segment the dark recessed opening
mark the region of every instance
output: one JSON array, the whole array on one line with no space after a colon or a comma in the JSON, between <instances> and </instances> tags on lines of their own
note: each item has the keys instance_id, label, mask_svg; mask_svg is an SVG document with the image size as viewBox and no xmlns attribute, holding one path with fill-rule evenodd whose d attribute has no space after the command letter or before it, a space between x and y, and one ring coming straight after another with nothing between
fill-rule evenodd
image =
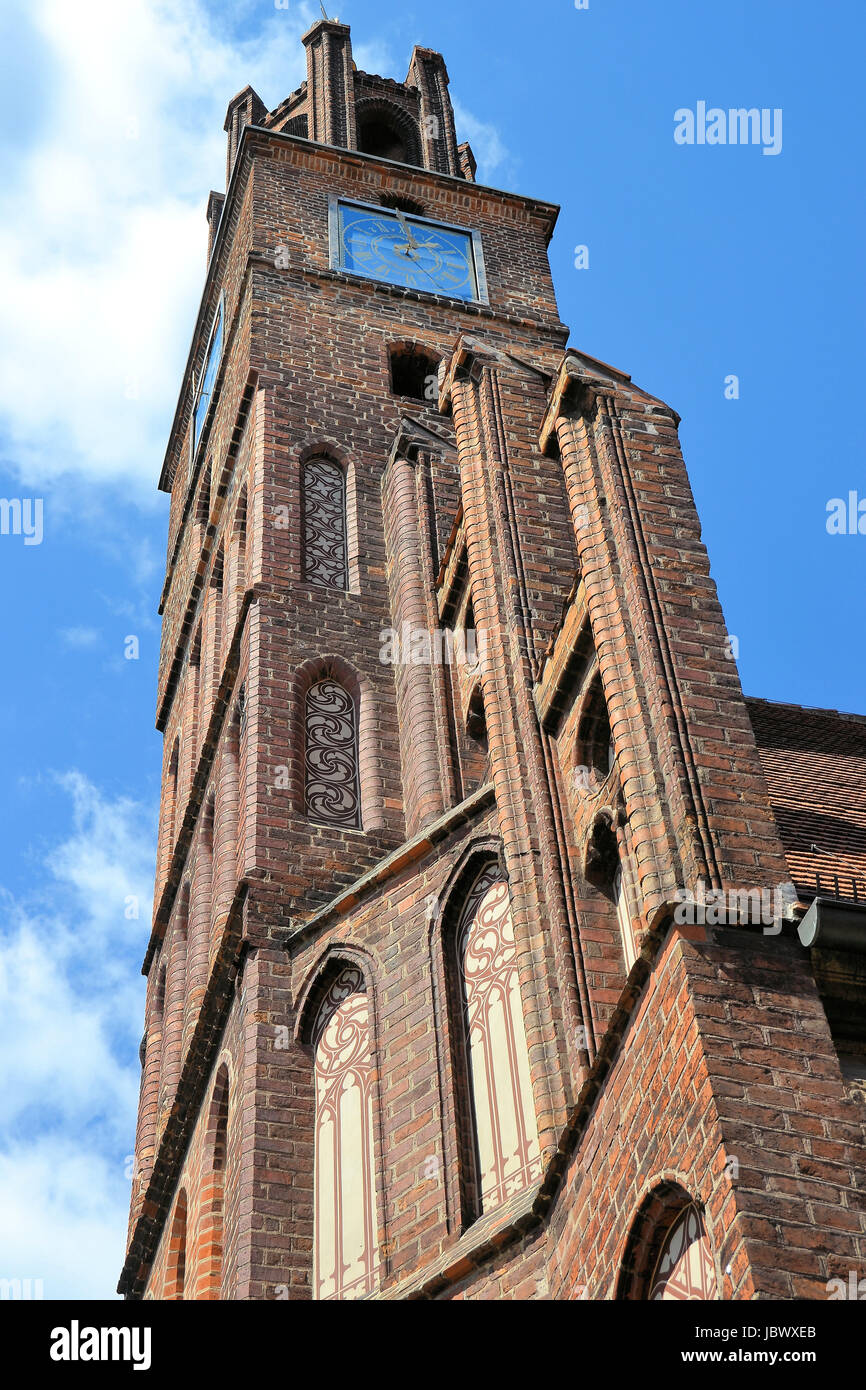
<instances>
[{"instance_id":1,"label":"dark recessed opening","mask_svg":"<svg viewBox=\"0 0 866 1390\"><path fill-rule=\"evenodd\" d=\"M486 755L488 751L486 717L483 695L479 684L473 691L468 705L466 719L466 729L469 736L478 746L482 752Z\"/></svg>"},{"instance_id":2,"label":"dark recessed opening","mask_svg":"<svg viewBox=\"0 0 866 1390\"><path fill-rule=\"evenodd\" d=\"M614 901L614 883L619 864L619 859L615 832L609 818L603 815L594 824L586 847L584 873L587 881L603 892L610 900Z\"/></svg>"},{"instance_id":3,"label":"dark recessed opening","mask_svg":"<svg viewBox=\"0 0 866 1390\"><path fill-rule=\"evenodd\" d=\"M358 134L358 147L360 151L374 156L400 162L407 162L407 150L406 143L400 134L391 124L379 117L373 117L361 123Z\"/></svg>"},{"instance_id":4,"label":"dark recessed opening","mask_svg":"<svg viewBox=\"0 0 866 1390\"><path fill-rule=\"evenodd\" d=\"M410 397L422 401L435 403L438 396L438 361L426 352L407 349L393 349L390 354L391 388L393 394Z\"/></svg>"},{"instance_id":5,"label":"dark recessed opening","mask_svg":"<svg viewBox=\"0 0 866 1390\"><path fill-rule=\"evenodd\" d=\"M598 675L593 683L593 690L580 724L578 736L578 762L593 772L598 783L605 781L614 764L614 754L608 710Z\"/></svg>"}]
</instances>

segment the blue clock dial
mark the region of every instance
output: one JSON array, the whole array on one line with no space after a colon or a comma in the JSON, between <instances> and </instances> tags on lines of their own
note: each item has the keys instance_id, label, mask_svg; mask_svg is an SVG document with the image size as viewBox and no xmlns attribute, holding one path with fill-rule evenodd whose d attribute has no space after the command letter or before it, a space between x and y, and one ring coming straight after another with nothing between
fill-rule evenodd
<instances>
[{"instance_id":1,"label":"blue clock dial","mask_svg":"<svg viewBox=\"0 0 866 1390\"><path fill-rule=\"evenodd\" d=\"M467 300L478 299L478 284L472 236L463 230L388 211L340 203L339 208L339 268L371 278L424 291Z\"/></svg>"}]
</instances>

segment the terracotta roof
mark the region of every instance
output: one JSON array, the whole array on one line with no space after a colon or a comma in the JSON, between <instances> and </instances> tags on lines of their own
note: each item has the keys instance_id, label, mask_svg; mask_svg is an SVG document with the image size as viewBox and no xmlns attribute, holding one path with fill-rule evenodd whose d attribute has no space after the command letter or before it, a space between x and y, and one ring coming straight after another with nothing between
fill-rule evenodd
<instances>
[{"instance_id":1,"label":"terracotta roof","mask_svg":"<svg viewBox=\"0 0 866 1390\"><path fill-rule=\"evenodd\" d=\"M832 896L865 898L866 894L866 716L748 698L747 704L769 787L770 799L786 852L792 879L807 899L819 891Z\"/></svg>"}]
</instances>

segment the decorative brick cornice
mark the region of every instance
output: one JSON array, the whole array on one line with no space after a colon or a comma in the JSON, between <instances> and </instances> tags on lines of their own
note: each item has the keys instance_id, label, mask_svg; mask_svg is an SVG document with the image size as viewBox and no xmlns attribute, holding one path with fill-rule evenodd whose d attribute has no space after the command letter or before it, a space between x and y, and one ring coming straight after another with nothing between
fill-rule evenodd
<instances>
[{"instance_id":1,"label":"decorative brick cornice","mask_svg":"<svg viewBox=\"0 0 866 1390\"><path fill-rule=\"evenodd\" d=\"M564 415L592 415L599 394L614 395L621 393L623 401L637 398L658 407L658 412L667 415L678 426L681 417L667 403L634 385L629 374L573 348L569 348L565 353L557 375L550 388L547 407L539 433L539 449L546 454L555 444L555 429L557 421Z\"/></svg>"},{"instance_id":2,"label":"decorative brick cornice","mask_svg":"<svg viewBox=\"0 0 866 1390\"><path fill-rule=\"evenodd\" d=\"M438 452L452 456L457 454L454 440L435 430L419 419L408 416L404 416L396 430L386 466L386 472L396 458L402 458L410 462L416 462L419 451Z\"/></svg>"},{"instance_id":3,"label":"decorative brick cornice","mask_svg":"<svg viewBox=\"0 0 866 1390\"><path fill-rule=\"evenodd\" d=\"M286 935L284 944L290 948L326 927L350 911L360 902L398 873L421 860L437 845L494 803L495 798L493 784L486 784L457 805L449 809L417 835L400 846L366 873L353 882L305 921Z\"/></svg>"}]
</instances>

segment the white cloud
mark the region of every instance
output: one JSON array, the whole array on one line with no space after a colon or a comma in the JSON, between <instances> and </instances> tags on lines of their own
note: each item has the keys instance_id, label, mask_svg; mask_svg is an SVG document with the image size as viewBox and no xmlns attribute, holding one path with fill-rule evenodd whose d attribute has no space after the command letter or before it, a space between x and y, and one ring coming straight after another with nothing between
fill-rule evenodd
<instances>
[{"instance_id":1,"label":"white cloud","mask_svg":"<svg viewBox=\"0 0 866 1390\"><path fill-rule=\"evenodd\" d=\"M122 1251L130 1187L121 1163L113 1162L66 1139L43 1139L31 1144L17 1144L0 1152L0 1229L3 1238L0 1253L0 1278L31 1280L32 1297L40 1280L42 1298L104 1299L113 1296L123 1257Z\"/></svg>"},{"instance_id":2,"label":"white cloud","mask_svg":"<svg viewBox=\"0 0 866 1390\"><path fill-rule=\"evenodd\" d=\"M71 801L72 831L61 844L43 850L39 886L23 901L4 893L0 954L0 1047L5 1081L0 1096L0 1278L42 1278L46 1297L91 1297L111 1295L122 1262L129 1197L127 1158L133 1149L139 1078L137 1047L142 1024L144 982L138 971L150 921L154 838L154 812L126 798L106 799L82 774L71 772L55 780Z\"/></svg>"},{"instance_id":3,"label":"white cloud","mask_svg":"<svg viewBox=\"0 0 866 1390\"><path fill-rule=\"evenodd\" d=\"M458 142L469 140L478 164L477 178L479 182L500 186L511 181L513 174L513 160L495 125L478 120L460 101L453 100Z\"/></svg>"},{"instance_id":4,"label":"white cloud","mask_svg":"<svg viewBox=\"0 0 866 1390\"><path fill-rule=\"evenodd\" d=\"M99 634L96 629L84 627L72 627L59 630L59 635L64 645L74 649L83 649L93 647L99 641Z\"/></svg>"},{"instance_id":5,"label":"white cloud","mask_svg":"<svg viewBox=\"0 0 866 1390\"><path fill-rule=\"evenodd\" d=\"M361 71L371 74L403 80L408 69L408 58L400 71L400 63L394 58L392 50L387 42L376 38L370 38L363 42L358 42L354 32L352 38L352 46L353 60Z\"/></svg>"},{"instance_id":6,"label":"white cloud","mask_svg":"<svg viewBox=\"0 0 866 1390\"><path fill-rule=\"evenodd\" d=\"M34 144L9 168L0 199L0 414L9 462L26 480L49 480L70 471L97 481L121 481L134 492L155 487L204 274L206 246L205 206L209 189L225 185L225 138L222 127L227 101L249 81L270 106L283 99L305 76L305 54L299 38L314 16L310 5L268 11L253 42L232 43L222 36L229 22L211 7L184 0L81 0L18 0L20 25L36 31L42 46L42 64L52 72Z\"/></svg>"}]
</instances>

